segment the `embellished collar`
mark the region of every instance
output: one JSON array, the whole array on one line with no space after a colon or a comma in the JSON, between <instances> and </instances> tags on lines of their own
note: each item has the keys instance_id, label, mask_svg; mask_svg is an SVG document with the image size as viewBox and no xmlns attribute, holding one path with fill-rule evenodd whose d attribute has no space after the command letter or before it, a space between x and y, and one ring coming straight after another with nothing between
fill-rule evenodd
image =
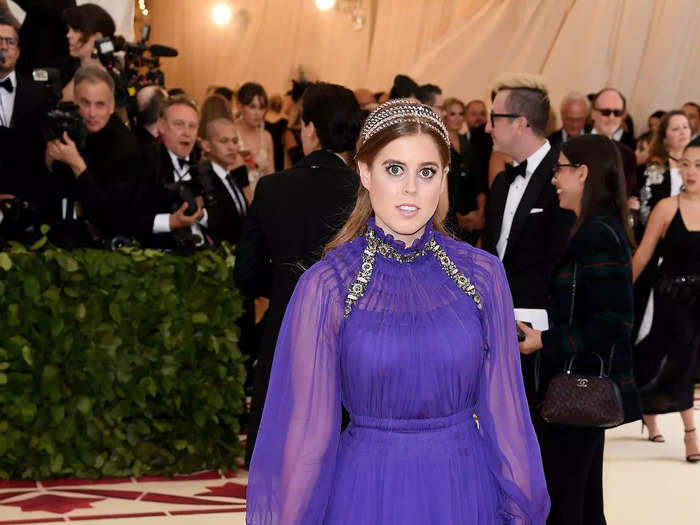
<instances>
[{"instance_id":1,"label":"embellished collar","mask_svg":"<svg viewBox=\"0 0 700 525\"><path fill-rule=\"evenodd\" d=\"M426 226L426 230L419 240L414 243L415 247L406 248L403 242L394 240L393 236L384 234L376 225L372 217L367 222L368 227L365 236L367 245L363 251L360 269L355 279L349 286L345 302L344 318L348 318L355 304L364 294L371 280L375 265L375 258L377 253L383 256L397 261L401 263L409 263L426 254L432 254L439 263L443 270L465 294L471 298L478 309L482 310L482 300L480 294L468 276L461 272L435 239L431 220Z\"/></svg>"},{"instance_id":2,"label":"embellished collar","mask_svg":"<svg viewBox=\"0 0 700 525\"><path fill-rule=\"evenodd\" d=\"M368 245L372 247L373 251L377 252L384 257L404 263L413 261L420 257L429 253L430 249L429 245L434 241L434 236L433 223L432 219L427 222L423 233L420 238L416 239L411 246L407 248L404 242L396 239L390 234L386 234L376 223L374 217L370 217L367 222L367 229L365 235Z\"/></svg>"}]
</instances>

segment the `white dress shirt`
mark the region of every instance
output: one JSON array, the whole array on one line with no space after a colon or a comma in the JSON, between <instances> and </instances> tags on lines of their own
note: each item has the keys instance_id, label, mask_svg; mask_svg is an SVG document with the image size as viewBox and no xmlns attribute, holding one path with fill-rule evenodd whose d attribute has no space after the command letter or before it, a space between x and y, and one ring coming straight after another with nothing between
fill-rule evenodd
<instances>
[{"instance_id":1,"label":"white dress shirt","mask_svg":"<svg viewBox=\"0 0 700 525\"><path fill-rule=\"evenodd\" d=\"M178 157L171 151L167 149L173 169L173 181L190 181L191 177L189 171L189 156L185 159L188 163L184 166L180 168ZM155 216L152 230L154 234L161 233L167 233L171 231L170 224L170 213L162 213ZM203 217L190 227L192 232L204 239L203 233L200 227L200 225L206 228L208 224L208 215L205 208L203 211Z\"/></svg>"},{"instance_id":2,"label":"white dress shirt","mask_svg":"<svg viewBox=\"0 0 700 525\"><path fill-rule=\"evenodd\" d=\"M531 179L534 172L551 148L550 142L546 139L543 145L527 158L526 172L525 177L518 176L510 185L506 201L499 240L496 245L498 256L502 261L505 254L513 220L521 200ZM516 162L514 166L520 164Z\"/></svg>"},{"instance_id":3,"label":"white dress shirt","mask_svg":"<svg viewBox=\"0 0 700 525\"><path fill-rule=\"evenodd\" d=\"M12 84L13 90L10 94L5 88L0 88L0 126L9 127L12 120L15 98L17 90L17 80L15 71L11 71L5 78L0 78L0 82L4 81L8 77Z\"/></svg>"},{"instance_id":4,"label":"white dress shirt","mask_svg":"<svg viewBox=\"0 0 700 525\"><path fill-rule=\"evenodd\" d=\"M233 188L227 179L228 174L227 170L211 160L211 164L214 172L220 179L231 196L240 217L245 216L246 212L246 203L245 198L240 189L234 184Z\"/></svg>"}]
</instances>

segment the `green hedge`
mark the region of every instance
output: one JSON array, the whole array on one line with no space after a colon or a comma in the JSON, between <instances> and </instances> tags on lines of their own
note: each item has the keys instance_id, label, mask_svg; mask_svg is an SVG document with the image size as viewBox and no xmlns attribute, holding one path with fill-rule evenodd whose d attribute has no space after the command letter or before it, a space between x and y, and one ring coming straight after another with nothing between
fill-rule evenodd
<instances>
[{"instance_id":1,"label":"green hedge","mask_svg":"<svg viewBox=\"0 0 700 525\"><path fill-rule=\"evenodd\" d=\"M201 251L190 257L179 257L151 250L125 249L119 252L91 250L64 251L48 244L45 238L28 248L14 243L0 254L0 478L46 479L52 477L87 477L182 473L211 468L234 469L241 454L238 417L244 412L244 365L237 344L239 331L234 322L241 314L243 299L230 279L234 257L226 246L219 252Z\"/></svg>"}]
</instances>

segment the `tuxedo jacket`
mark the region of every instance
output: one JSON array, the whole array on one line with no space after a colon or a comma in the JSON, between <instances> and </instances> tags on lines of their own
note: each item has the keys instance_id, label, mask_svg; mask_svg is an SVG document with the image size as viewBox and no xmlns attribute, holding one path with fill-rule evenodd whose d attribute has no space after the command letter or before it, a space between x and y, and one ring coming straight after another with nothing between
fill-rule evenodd
<instances>
[{"instance_id":1,"label":"tuxedo jacket","mask_svg":"<svg viewBox=\"0 0 700 525\"><path fill-rule=\"evenodd\" d=\"M136 203L134 212L129 217L130 225L138 240L146 246L162 249L168 249L176 247L171 233L165 233L153 234L153 225L155 216L159 214L172 213L180 207L180 203L176 194L165 187L175 181L173 163L166 147L163 143L139 144L141 152L144 173L135 199ZM197 172L197 158L193 151L190 155L190 182L193 192L196 196L202 194Z\"/></svg>"},{"instance_id":2,"label":"tuxedo jacket","mask_svg":"<svg viewBox=\"0 0 700 525\"><path fill-rule=\"evenodd\" d=\"M521 200L516 210L508 240L503 262L516 308L546 308L548 304L548 292L553 270L566 249L575 217L573 213L560 208L555 188L551 183L552 169L558 158L558 151L552 147L532 175ZM504 172L500 172L494 180L486 210L486 228L482 236L483 248L497 256L496 247L500 234L507 197L510 185Z\"/></svg>"},{"instance_id":3,"label":"tuxedo jacket","mask_svg":"<svg viewBox=\"0 0 700 525\"><path fill-rule=\"evenodd\" d=\"M208 223L207 232L217 245L224 241L235 245L239 239L247 208L247 203L241 191L243 214L239 213L238 209L230 193L220 178L215 172L210 161L204 161L199 164L197 172L203 189L208 217ZM238 186L239 192L242 187ZM247 174L247 170L243 169Z\"/></svg>"},{"instance_id":4,"label":"tuxedo jacket","mask_svg":"<svg viewBox=\"0 0 700 525\"><path fill-rule=\"evenodd\" d=\"M36 201L43 200L49 192L45 191L46 184L50 182L45 180L44 152L46 145L46 126L49 107L44 91L29 78L16 74L17 82L12 116L9 128L0 126L0 193L10 193L29 200Z\"/></svg>"},{"instance_id":5,"label":"tuxedo jacket","mask_svg":"<svg viewBox=\"0 0 700 525\"><path fill-rule=\"evenodd\" d=\"M262 177L258 183L236 251L234 279L240 290L249 297L266 296L270 299L257 367L248 434L247 460L251 456L264 403L278 334L288 302L303 271L321 258L324 246L344 224L355 203L359 181L357 175L335 154L325 151L316 151L298 161L291 169Z\"/></svg>"}]
</instances>

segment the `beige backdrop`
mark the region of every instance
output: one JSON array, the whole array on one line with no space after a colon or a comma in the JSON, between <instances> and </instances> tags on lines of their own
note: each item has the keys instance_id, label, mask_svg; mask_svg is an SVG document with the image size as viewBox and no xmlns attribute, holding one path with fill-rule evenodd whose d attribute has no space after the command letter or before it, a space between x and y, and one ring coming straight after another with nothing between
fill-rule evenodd
<instances>
[{"instance_id":1,"label":"beige backdrop","mask_svg":"<svg viewBox=\"0 0 700 525\"><path fill-rule=\"evenodd\" d=\"M486 97L494 77L505 71L523 71L543 74L548 82L554 103L558 104L565 92L574 88L587 94L609 84L618 87L626 94L639 130L644 130L646 117L654 110L675 108L687 100L700 100L700 0L363 0L368 15L364 29L356 31L347 16L337 11L320 12L311 0L225 0L239 13L226 28L214 25L211 19L212 7L223 0L148 0L153 42L178 47L181 57L162 61L169 87L180 86L200 100L209 84L234 86L249 79L262 83L270 93L286 91L301 67L308 77L379 91L388 90L394 75L399 72L413 76L419 83L431 82L440 85L446 94L466 99Z\"/></svg>"}]
</instances>

